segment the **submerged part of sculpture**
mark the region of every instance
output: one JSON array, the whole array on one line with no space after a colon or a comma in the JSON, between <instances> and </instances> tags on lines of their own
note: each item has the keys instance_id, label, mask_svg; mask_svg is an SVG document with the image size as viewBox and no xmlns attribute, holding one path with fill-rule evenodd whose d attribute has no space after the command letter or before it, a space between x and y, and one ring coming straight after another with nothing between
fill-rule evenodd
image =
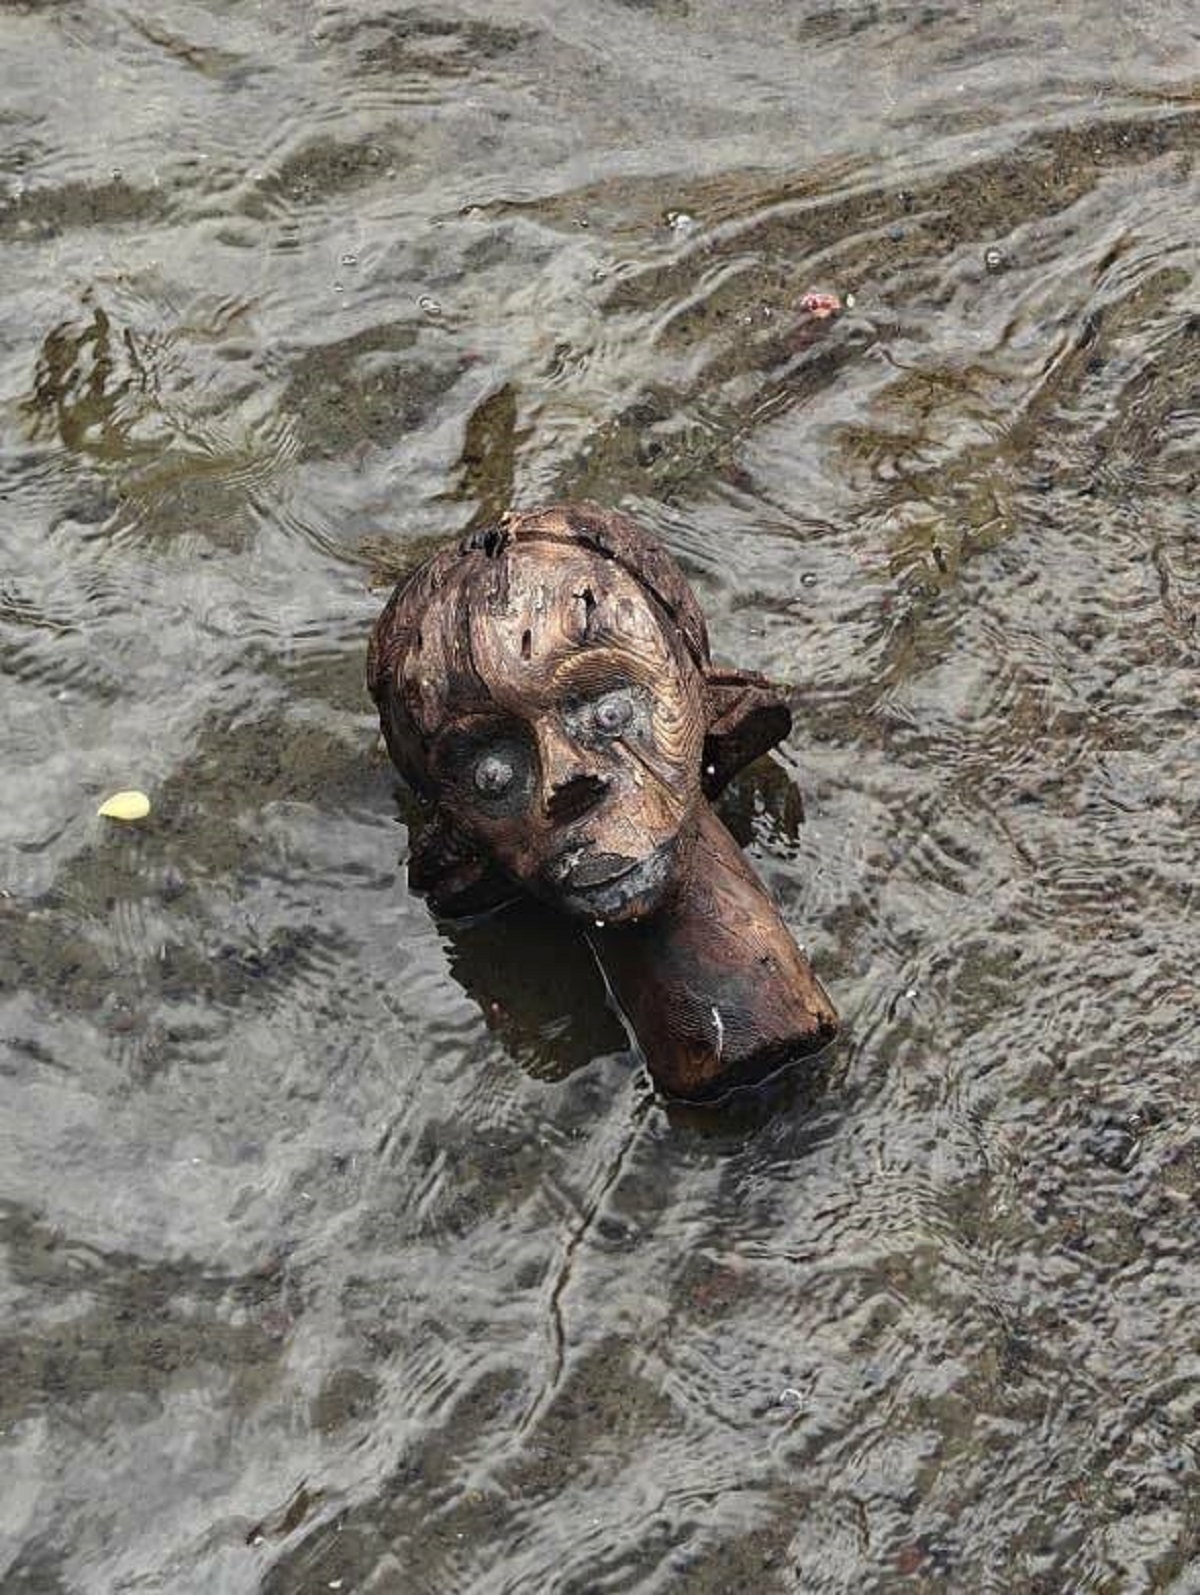
<instances>
[{"instance_id":1,"label":"submerged part of sculpture","mask_svg":"<svg viewBox=\"0 0 1200 1595\"><path fill-rule=\"evenodd\" d=\"M683 575L664 549L625 516L573 504L512 515L431 557L396 588L376 625L369 652L368 682L393 762L431 812L410 856L410 882L443 915L476 914L525 891L583 922L615 997L660 1085L683 1097L719 1094L825 1044L837 1030L834 1009L764 891L709 804L735 773L787 735L792 716L779 691L758 675L713 668L703 616Z\"/></svg>"}]
</instances>

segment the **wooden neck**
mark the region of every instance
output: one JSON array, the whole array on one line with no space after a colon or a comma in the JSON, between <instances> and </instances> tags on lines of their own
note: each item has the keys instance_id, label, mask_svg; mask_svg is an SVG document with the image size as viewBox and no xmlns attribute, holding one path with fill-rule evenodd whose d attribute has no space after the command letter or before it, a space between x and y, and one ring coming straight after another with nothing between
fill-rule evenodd
<instances>
[{"instance_id":1,"label":"wooden neck","mask_svg":"<svg viewBox=\"0 0 1200 1595\"><path fill-rule=\"evenodd\" d=\"M713 1097L765 1077L790 1059L820 1050L836 1035L838 1020L831 1003L768 895L720 819L704 804L689 872L668 907L634 926L593 929L588 934L617 1003L629 1023L657 1083L668 1093L689 1098Z\"/></svg>"}]
</instances>

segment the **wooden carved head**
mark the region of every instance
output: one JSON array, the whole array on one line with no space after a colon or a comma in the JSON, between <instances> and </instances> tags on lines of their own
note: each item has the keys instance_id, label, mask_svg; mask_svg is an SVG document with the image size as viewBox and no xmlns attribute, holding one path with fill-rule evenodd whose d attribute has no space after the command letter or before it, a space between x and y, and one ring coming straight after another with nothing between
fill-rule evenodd
<instances>
[{"instance_id":1,"label":"wooden carved head","mask_svg":"<svg viewBox=\"0 0 1200 1595\"><path fill-rule=\"evenodd\" d=\"M412 849L410 880L441 912L475 912L519 888L576 915L617 925L645 918L664 905L690 861L699 809L736 771L788 733L791 715L779 692L756 675L712 669L704 621L687 581L664 549L626 517L580 504L504 516L496 525L434 555L399 584L374 627L367 676L390 753L401 774L436 813Z\"/></svg>"}]
</instances>

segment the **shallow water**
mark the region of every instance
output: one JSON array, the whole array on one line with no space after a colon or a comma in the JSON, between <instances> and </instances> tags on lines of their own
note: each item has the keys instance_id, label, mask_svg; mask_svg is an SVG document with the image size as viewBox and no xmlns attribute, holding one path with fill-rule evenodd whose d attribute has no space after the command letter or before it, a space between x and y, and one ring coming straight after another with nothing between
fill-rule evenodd
<instances>
[{"instance_id":1,"label":"shallow water","mask_svg":"<svg viewBox=\"0 0 1200 1595\"><path fill-rule=\"evenodd\" d=\"M0 1585L6 1591L483 1591L1200 1591L1199 513L1200 23L1192 0L1067 4L514 0L508 6L7 0L0 4L0 452L3 896L0 900ZM702 1116L663 1104L629 1053L584 952L533 913L450 935L404 889L405 826L362 687L365 637L389 576L425 546L505 508L568 495L626 507L667 540L699 590L718 654L795 684L805 708L781 759L741 782L728 815L840 1005L846 1033L819 1084L797 1071L769 1093ZM99 800L130 784L151 792L154 814L137 829L95 819ZM799 299L816 287L853 301L814 338Z\"/></svg>"}]
</instances>

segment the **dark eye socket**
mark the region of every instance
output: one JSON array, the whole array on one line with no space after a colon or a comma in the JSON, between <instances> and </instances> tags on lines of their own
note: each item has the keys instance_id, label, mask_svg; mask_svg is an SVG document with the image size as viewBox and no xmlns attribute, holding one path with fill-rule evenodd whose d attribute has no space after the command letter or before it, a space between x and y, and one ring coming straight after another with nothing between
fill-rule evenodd
<instances>
[{"instance_id":1,"label":"dark eye socket","mask_svg":"<svg viewBox=\"0 0 1200 1595\"><path fill-rule=\"evenodd\" d=\"M436 741L431 762L435 784L456 803L495 816L518 812L529 797L535 761L533 751L519 731L506 726L461 724L447 729Z\"/></svg>"}]
</instances>

